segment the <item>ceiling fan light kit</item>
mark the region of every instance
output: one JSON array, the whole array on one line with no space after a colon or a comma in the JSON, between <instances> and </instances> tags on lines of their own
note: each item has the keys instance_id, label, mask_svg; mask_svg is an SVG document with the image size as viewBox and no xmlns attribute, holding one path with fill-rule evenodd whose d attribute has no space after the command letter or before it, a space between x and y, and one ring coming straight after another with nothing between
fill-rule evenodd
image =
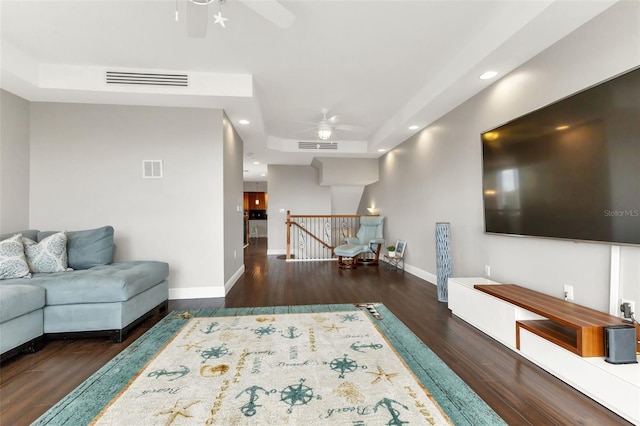
<instances>
[{"instance_id":1,"label":"ceiling fan light kit","mask_svg":"<svg viewBox=\"0 0 640 426\"><path fill-rule=\"evenodd\" d=\"M332 132L331 126L326 123L320 123L318 129L318 138L321 140L327 140L331 138Z\"/></svg>"}]
</instances>

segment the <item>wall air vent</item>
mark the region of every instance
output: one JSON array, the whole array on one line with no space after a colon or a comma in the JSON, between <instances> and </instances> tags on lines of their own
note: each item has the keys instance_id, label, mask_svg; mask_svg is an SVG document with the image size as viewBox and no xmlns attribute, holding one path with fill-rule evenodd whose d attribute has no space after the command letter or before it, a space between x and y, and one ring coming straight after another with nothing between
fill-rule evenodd
<instances>
[{"instance_id":1,"label":"wall air vent","mask_svg":"<svg viewBox=\"0 0 640 426\"><path fill-rule=\"evenodd\" d=\"M299 150L338 150L338 142L319 142L303 141L299 141L298 146Z\"/></svg>"},{"instance_id":2,"label":"wall air vent","mask_svg":"<svg viewBox=\"0 0 640 426\"><path fill-rule=\"evenodd\" d=\"M163 165L162 160L143 160L143 178L163 178Z\"/></svg>"},{"instance_id":3,"label":"wall air vent","mask_svg":"<svg viewBox=\"0 0 640 426\"><path fill-rule=\"evenodd\" d=\"M106 73L106 84L113 84L139 85L164 86L169 86L188 87L188 74L170 74L148 73L122 72L108 71Z\"/></svg>"}]
</instances>

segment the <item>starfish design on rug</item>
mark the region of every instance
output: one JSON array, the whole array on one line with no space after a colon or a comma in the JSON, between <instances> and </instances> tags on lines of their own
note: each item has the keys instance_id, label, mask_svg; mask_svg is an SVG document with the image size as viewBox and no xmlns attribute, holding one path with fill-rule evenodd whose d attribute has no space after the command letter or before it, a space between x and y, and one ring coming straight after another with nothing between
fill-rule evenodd
<instances>
[{"instance_id":1,"label":"starfish design on rug","mask_svg":"<svg viewBox=\"0 0 640 426\"><path fill-rule=\"evenodd\" d=\"M346 327L339 327L335 324L333 324L329 326L323 326L323 329L324 327L326 331L331 331L340 332L341 328L342 329Z\"/></svg>"},{"instance_id":2,"label":"starfish design on rug","mask_svg":"<svg viewBox=\"0 0 640 426\"><path fill-rule=\"evenodd\" d=\"M192 406L202 401L194 401L183 406L179 407L178 405L180 402L179 400L174 404L173 408L168 409L155 414L157 416L170 414L169 418L166 424L170 425L176 420L178 416L182 416L187 418L192 417L186 411Z\"/></svg>"},{"instance_id":3,"label":"starfish design on rug","mask_svg":"<svg viewBox=\"0 0 640 426\"><path fill-rule=\"evenodd\" d=\"M176 319L189 319L193 316L192 315L189 311L185 311L185 312L177 314L172 318Z\"/></svg>"},{"instance_id":4,"label":"starfish design on rug","mask_svg":"<svg viewBox=\"0 0 640 426\"><path fill-rule=\"evenodd\" d=\"M188 344L177 346L185 348L186 353L192 349L200 349L202 348L201 344L203 342L198 343L186 343Z\"/></svg>"},{"instance_id":5,"label":"starfish design on rug","mask_svg":"<svg viewBox=\"0 0 640 426\"><path fill-rule=\"evenodd\" d=\"M375 375L377 377L370 383L374 384L377 383L383 379L383 378L387 380L388 382L393 383L391 379L399 375L399 373L387 373L379 366L377 366L378 372L373 372L367 371L366 373Z\"/></svg>"}]
</instances>

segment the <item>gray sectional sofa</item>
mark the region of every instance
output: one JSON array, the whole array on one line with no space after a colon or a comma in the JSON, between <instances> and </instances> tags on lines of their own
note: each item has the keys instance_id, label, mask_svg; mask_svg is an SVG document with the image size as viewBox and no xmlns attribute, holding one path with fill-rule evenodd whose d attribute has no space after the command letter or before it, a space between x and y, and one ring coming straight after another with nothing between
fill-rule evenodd
<instances>
[{"instance_id":1,"label":"gray sectional sofa","mask_svg":"<svg viewBox=\"0 0 640 426\"><path fill-rule=\"evenodd\" d=\"M153 261L134 261L113 263L115 246L113 240L114 231L111 226L96 229L61 233L32 230L0 235L0 362L23 351L34 351L40 348L44 339L104 335L116 342L121 342L128 331L157 309L166 309L168 301L168 263ZM21 263L11 257L18 252L20 239L32 252L32 259L27 256L29 270L20 272ZM48 256L51 252L62 257L66 253L66 267L54 265ZM51 244L43 249L37 244L46 244L54 233L62 242L66 237L66 244ZM8 278L23 273L24 277ZM64 248L65 253L56 253Z\"/></svg>"}]
</instances>

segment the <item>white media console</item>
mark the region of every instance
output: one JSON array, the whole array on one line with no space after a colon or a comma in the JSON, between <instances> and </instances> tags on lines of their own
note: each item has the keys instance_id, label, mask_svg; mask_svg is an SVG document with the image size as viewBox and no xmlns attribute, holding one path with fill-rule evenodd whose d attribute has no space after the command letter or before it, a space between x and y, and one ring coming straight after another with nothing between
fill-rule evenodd
<instances>
[{"instance_id":1,"label":"white media console","mask_svg":"<svg viewBox=\"0 0 640 426\"><path fill-rule=\"evenodd\" d=\"M547 338L541 337L540 333L534 333L521 326L517 327L516 321L546 322L547 318L499 298L474 288L474 285L494 285L500 283L484 278L449 278L448 283L448 305L452 313L498 341L627 420L635 424L640 424L640 364L623 364L615 365L605 362L603 357L598 356L582 357Z\"/></svg>"}]
</instances>

